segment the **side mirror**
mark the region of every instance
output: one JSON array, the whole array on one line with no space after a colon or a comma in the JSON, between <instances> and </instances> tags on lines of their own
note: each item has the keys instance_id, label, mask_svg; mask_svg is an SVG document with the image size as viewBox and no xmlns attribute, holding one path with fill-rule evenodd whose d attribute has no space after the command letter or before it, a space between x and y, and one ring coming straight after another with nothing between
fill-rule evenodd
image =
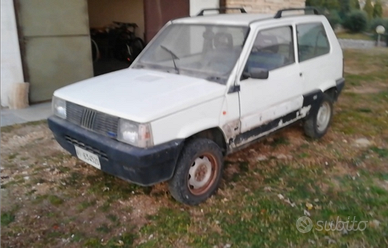
<instances>
[{"instance_id":1,"label":"side mirror","mask_svg":"<svg viewBox=\"0 0 388 248\"><path fill-rule=\"evenodd\" d=\"M251 68L250 67L249 72L244 72L243 75L243 79L253 78L254 79L268 79L269 75L269 71L267 69L259 68Z\"/></svg>"}]
</instances>

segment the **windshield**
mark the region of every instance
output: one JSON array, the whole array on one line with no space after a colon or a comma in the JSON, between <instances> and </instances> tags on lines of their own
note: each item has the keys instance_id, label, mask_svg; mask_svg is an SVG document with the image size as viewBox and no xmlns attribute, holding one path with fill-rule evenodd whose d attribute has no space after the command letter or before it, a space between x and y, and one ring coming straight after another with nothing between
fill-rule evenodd
<instances>
[{"instance_id":1,"label":"windshield","mask_svg":"<svg viewBox=\"0 0 388 248\"><path fill-rule=\"evenodd\" d=\"M133 66L135 68L142 68L158 70L191 76L201 78L220 83L226 83L227 80L241 53L248 30L248 27L216 25L180 24L171 24L163 30L163 32L151 43Z\"/></svg>"}]
</instances>

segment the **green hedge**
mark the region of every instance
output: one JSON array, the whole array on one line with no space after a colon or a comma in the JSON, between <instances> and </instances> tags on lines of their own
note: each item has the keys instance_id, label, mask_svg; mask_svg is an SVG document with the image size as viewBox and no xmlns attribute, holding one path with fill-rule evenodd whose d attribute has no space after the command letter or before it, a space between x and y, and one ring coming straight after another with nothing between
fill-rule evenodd
<instances>
[{"instance_id":1,"label":"green hedge","mask_svg":"<svg viewBox=\"0 0 388 248\"><path fill-rule=\"evenodd\" d=\"M368 21L367 16L365 12L360 10L353 10L346 16L344 21L343 24L344 28L345 28L352 32L356 33L361 32L367 29L368 25Z\"/></svg>"}]
</instances>

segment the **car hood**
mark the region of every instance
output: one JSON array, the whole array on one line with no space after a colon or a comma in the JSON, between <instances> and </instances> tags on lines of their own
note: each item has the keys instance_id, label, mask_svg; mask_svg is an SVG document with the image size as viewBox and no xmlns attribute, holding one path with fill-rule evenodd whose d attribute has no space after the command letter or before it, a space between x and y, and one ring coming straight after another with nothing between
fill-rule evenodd
<instances>
[{"instance_id":1,"label":"car hood","mask_svg":"<svg viewBox=\"0 0 388 248\"><path fill-rule=\"evenodd\" d=\"M105 113L141 123L149 122L190 107L223 96L226 90L225 85L221 85L216 83L201 79L180 75L141 69L134 69L128 68L85 80L62 88L54 92L54 96L58 97L71 102Z\"/></svg>"}]
</instances>

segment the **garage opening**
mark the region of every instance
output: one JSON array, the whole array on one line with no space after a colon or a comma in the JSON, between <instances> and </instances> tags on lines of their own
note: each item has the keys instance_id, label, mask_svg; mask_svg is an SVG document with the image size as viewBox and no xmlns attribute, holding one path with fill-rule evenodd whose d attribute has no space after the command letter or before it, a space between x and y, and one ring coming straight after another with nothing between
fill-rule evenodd
<instances>
[{"instance_id":1,"label":"garage opening","mask_svg":"<svg viewBox=\"0 0 388 248\"><path fill-rule=\"evenodd\" d=\"M26 82L30 82L29 103L35 103L50 100L54 91L59 88L88 78L128 67L133 60L135 56L130 57L126 44L128 37L139 46L141 40L149 42L168 20L188 16L193 11L197 12L200 8L217 6L218 0L87 0L14 0L15 9L17 20L24 78ZM116 29L116 35L106 35L112 29ZM117 33L122 34L121 41ZM122 47L121 53L116 47ZM91 55L94 49L94 56Z\"/></svg>"},{"instance_id":2,"label":"garage opening","mask_svg":"<svg viewBox=\"0 0 388 248\"><path fill-rule=\"evenodd\" d=\"M99 75L120 69L127 68L142 50L145 46L144 37L145 20L144 15L144 4L143 0L88 0L88 8L91 43L94 75Z\"/></svg>"}]
</instances>

